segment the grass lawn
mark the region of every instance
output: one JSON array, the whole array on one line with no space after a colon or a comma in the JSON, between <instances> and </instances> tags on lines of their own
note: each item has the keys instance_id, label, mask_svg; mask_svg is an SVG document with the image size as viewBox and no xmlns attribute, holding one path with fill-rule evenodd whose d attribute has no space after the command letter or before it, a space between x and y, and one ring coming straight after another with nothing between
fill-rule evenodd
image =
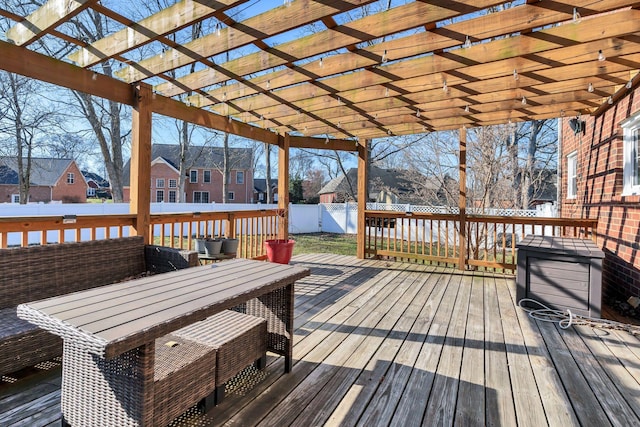
<instances>
[{"instance_id":1,"label":"grass lawn","mask_svg":"<svg viewBox=\"0 0 640 427\"><path fill-rule=\"evenodd\" d=\"M357 244L355 235L328 233L311 233L309 234L300 234L290 235L290 238L296 241L293 253L294 255L308 253L330 253L344 255L356 255L356 248Z\"/></svg>"}]
</instances>

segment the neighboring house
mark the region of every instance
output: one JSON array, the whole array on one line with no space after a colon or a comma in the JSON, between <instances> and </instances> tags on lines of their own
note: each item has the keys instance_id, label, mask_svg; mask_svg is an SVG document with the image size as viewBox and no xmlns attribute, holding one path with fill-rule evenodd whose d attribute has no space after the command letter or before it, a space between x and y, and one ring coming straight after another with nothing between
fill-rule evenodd
<instances>
[{"instance_id":1,"label":"neighboring house","mask_svg":"<svg viewBox=\"0 0 640 427\"><path fill-rule=\"evenodd\" d=\"M560 158L561 194L560 213L562 217L587 218L598 219L597 242L606 254L603 264L603 292L605 296L625 300L630 296L640 296L640 90L636 87L611 105L599 117L587 116L561 119Z\"/></svg>"},{"instance_id":2,"label":"neighboring house","mask_svg":"<svg viewBox=\"0 0 640 427\"><path fill-rule=\"evenodd\" d=\"M371 166L369 172L369 193L366 200L372 202L396 204L410 203L417 204L434 203L440 185L436 183L430 183L425 177L425 181L433 191L433 196L426 196L417 194L413 184L406 178L407 174L406 170L384 169ZM351 168L346 175L342 175L329 181L319 192L320 203L341 203L354 200L351 194L357 195L357 168ZM424 188L428 185L423 184Z\"/></svg>"},{"instance_id":3,"label":"neighboring house","mask_svg":"<svg viewBox=\"0 0 640 427\"><path fill-rule=\"evenodd\" d=\"M86 180L88 185L87 192L87 197L112 198L111 192L110 185L109 181L97 174L84 170L83 169L82 173Z\"/></svg>"},{"instance_id":4,"label":"neighboring house","mask_svg":"<svg viewBox=\"0 0 640 427\"><path fill-rule=\"evenodd\" d=\"M28 202L47 202L56 201L70 203L82 203L86 202L87 183L75 161L70 159L32 158L31 168L29 198ZM16 157L0 157L0 203L19 203L20 199L18 165Z\"/></svg>"},{"instance_id":5,"label":"neighboring house","mask_svg":"<svg viewBox=\"0 0 640 427\"><path fill-rule=\"evenodd\" d=\"M186 154L186 161L187 169L186 173L185 192L181 201L188 203L201 203L222 202L222 183L223 147L191 146ZM153 144L151 156L151 202L157 203L161 202L174 203L179 200L178 189L180 145ZM254 194L253 185L253 150L246 148L229 148L231 167L228 188L228 203L251 203ZM129 202L130 192L130 166L128 161L124 169L124 200Z\"/></svg>"},{"instance_id":6,"label":"neighboring house","mask_svg":"<svg viewBox=\"0 0 640 427\"><path fill-rule=\"evenodd\" d=\"M278 183L278 179L270 179L271 189L271 193L272 201L267 201L267 191L266 179L258 178L254 178L253 182L254 184L254 195L253 199L255 203L273 203L277 202Z\"/></svg>"}]
</instances>

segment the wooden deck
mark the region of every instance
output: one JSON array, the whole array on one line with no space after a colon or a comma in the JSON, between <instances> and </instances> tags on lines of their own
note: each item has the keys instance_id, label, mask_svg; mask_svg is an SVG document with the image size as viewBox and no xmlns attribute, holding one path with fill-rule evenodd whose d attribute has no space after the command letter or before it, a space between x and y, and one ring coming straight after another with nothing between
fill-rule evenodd
<instances>
[{"instance_id":1,"label":"wooden deck","mask_svg":"<svg viewBox=\"0 0 640 427\"><path fill-rule=\"evenodd\" d=\"M293 261L312 268L312 275L296 283L296 330L293 373L283 375L282 358L273 357L264 372L254 373L228 387L227 399L205 416L195 413L176 424L204 426L352 426L484 425L505 426L573 426L640 425L640 340L627 332L578 326L563 330L553 324L535 321L514 305L515 285L513 277L459 272L438 267L367 260L331 255L304 255ZM0 386L0 426L47 426L59 417L59 366Z\"/></svg>"}]
</instances>

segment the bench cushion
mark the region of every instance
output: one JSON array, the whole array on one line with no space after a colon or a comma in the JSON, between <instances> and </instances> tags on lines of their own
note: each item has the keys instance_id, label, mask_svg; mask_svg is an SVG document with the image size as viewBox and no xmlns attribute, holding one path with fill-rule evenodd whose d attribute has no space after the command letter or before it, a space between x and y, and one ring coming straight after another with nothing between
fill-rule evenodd
<instances>
[{"instance_id":1,"label":"bench cushion","mask_svg":"<svg viewBox=\"0 0 640 427\"><path fill-rule=\"evenodd\" d=\"M28 322L17 317L16 308L5 308L0 310L0 352L0 375L19 370L50 359L55 355L62 354L62 339Z\"/></svg>"},{"instance_id":2,"label":"bench cushion","mask_svg":"<svg viewBox=\"0 0 640 427\"><path fill-rule=\"evenodd\" d=\"M226 382L252 363L265 355L266 351L266 340L267 330L266 319L230 310L225 310L202 321L193 324L174 332L174 335L198 342L211 347L217 349L216 383L218 387Z\"/></svg>"}]
</instances>

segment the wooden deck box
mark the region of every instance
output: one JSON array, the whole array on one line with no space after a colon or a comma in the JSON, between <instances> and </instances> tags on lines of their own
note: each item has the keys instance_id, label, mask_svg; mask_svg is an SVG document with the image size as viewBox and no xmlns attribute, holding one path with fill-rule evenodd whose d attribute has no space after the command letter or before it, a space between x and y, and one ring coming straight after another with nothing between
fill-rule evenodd
<instances>
[{"instance_id":1,"label":"wooden deck box","mask_svg":"<svg viewBox=\"0 0 640 427\"><path fill-rule=\"evenodd\" d=\"M601 309L602 260L605 254L591 240L546 236L529 235L517 245L517 299L530 298L539 301L552 308L563 310L570 309L572 313L599 318Z\"/></svg>"}]
</instances>

